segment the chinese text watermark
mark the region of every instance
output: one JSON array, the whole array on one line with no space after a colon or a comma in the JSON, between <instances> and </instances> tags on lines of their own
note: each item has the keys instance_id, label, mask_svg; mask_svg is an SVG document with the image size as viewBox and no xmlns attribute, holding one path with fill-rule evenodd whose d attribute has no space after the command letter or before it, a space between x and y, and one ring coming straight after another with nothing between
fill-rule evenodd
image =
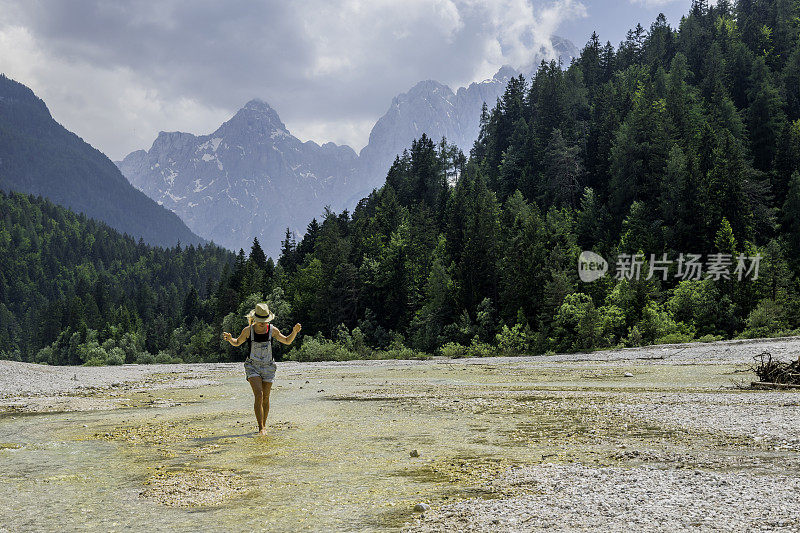
<instances>
[{"instance_id":1,"label":"chinese text watermark","mask_svg":"<svg viewBox=\"0 0 800 533\"><path fill-rule=\"evenodd\" d=\"M619 279L652 279L657 277L665 281L672 271L675 278L683 280L698 280L702 279L727 280L736 279L740 281L748 277L753 280L758 279L761 255L752 256L717 253L705 254L705 260L703 254L680 253L676 259L670 259L665 252L659 256L651 253L647 262L644 254L630 254L622 253L617 256L614 278ZM578 258L578 271L580 279L585 282L594 281L604 276L609 270L608 262L600 255L590 251L583 251Z\"/></svg>"}]
</instances>

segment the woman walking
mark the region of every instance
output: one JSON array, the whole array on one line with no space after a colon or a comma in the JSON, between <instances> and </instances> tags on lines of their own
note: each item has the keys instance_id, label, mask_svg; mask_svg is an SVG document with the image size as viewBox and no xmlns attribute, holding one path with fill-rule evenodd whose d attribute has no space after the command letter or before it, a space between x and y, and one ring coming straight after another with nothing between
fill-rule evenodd
<instances>
[{"instance_id":1,"label":"woman walking","mask_svg":"<svg viewBox=\"0 0 800 533\"><path fill-rule=\"evenodd\" d=\"M289 336L282 335L278 328L270 324L275 317L266 303L259 303L246 316L249 324L242 331L238 338L234 339L230 333L223 331L222 338L234 346L240 346L248 337L250 341L249 355L244 363L246 378L250 383L254 396L254 408L259 430L259 435L267 435L265 426L269 408L269 397L277 366L272 355L271 339L274 338L287 345L291 344L302 327L297 322Z\"/></svg>"}]
</instances>

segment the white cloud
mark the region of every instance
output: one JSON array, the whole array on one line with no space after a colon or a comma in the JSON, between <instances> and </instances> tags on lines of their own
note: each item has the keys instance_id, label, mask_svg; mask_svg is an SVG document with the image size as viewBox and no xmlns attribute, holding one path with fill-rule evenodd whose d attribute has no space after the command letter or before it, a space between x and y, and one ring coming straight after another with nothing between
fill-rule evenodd
<instances>
[{"instance_id":1,"label":"white cloud","mask_svg":"<svg viewBox=\"0 0 800 533\"><path fill-rule=\"evenodd\" d=\"M527 72L535 68L538 58L555 58L557 55L550 40L565 20L587 17L587 8L582 2L571 0L556 0L550 4L536 7L526 0L501 0L495 1L473 0L465 0L465 4L471 9L481 14L486 22L484 33L483 53L480 62L475 66L474 79L484 79L490 77L504 64L508 64L520 70Z\"/></svg>"},{"instance_id":2,"label":"white cloud","mask_svg":"<svg viewBox=\"0 0 800 533\"><path fill-rule=\"evenodd\" d=\"M79 60L69 61L54 57L39 46L34 36L24 27L10 26L0 29L0 50L13 50L13 53L0 55L0 71L31 88L46 104L57 121L114 160L120 159L135 149L150 145L159 130L178 130L202 133L213 131L223 121L230 117L230 111L205 105L192 98L163 98L153 86L144 85L136 73L126 67L100 68Z\"/></svg>"},{"instance_id":3,"label":"white cloud","mask_svg":"<svg viewBox=\"0 0 800 533\"><path fill-rule=\"evenodd\" d=\"M535 56L555 56L549 40L563 21L586 16L586 8L578 0L541 0L549 3L535 6L528 0L309 0L302 2L231 0L223 3L165 0L157 11L137 2L110 3L99 0L45 4L20 0L0 0L0 71L32 88L47 104L56 119L116 160L135 149L148 148L159 130L181 130L200 134L211 132L249 99L260 96L276 109L291 132L303 139L350 144L356 151L367 143L370 127L388 107L392 97L424 79L436 79L454 87L490 77L504 64L527 69Z\"/></svg>"},{"instance_id":4,"label":"white cloud","mask_svg":"<svg viewBox=\"0 0 800 533\"><path fill-rule=\"evenodd\" d=\"M419 35L423 29L429 31L428 38L442 37L448 43L462 26L459 10L451 0L407 0L403 1L385 0L368 1L356 0L346 0L340 3L320 2L312 7L307 4L296 4L297 8L302 10L305 36L315 53L315 61L305 70L310 79L326 75L348 75L349 71L371 65L383 55L394 52L393 44L404 41L413 35Z\"/></svg>"}]
</instances>

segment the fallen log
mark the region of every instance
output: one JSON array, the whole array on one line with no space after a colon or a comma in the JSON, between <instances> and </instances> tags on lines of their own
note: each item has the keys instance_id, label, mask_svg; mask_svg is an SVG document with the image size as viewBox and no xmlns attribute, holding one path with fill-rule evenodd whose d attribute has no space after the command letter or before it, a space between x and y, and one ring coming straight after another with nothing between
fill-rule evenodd
<instances>
[{"instance_id":1,"label":"fallen log","mask_svg":"<svg viewBox=\"0 0 800 533\"><path fill-rule=\"evenodd\" d=\"M751 382L751 387L756 388L786 389L800 389L800 385L796 384L777 383L771 382L763 382L757 381L755 382Z\"/></svg>"}]
</instances>

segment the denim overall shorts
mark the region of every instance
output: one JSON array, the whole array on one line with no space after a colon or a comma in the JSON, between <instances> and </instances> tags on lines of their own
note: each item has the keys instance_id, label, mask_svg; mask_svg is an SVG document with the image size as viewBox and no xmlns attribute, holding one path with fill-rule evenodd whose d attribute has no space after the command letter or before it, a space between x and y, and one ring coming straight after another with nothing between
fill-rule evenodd
<instances>
[{"instance_id":1,"label":"denim overall shorts","mask_svg":"<svg viewBox=\"0 0 800 533\"><path fill-rule=\"evenodd\" d=\"M273 358L272 353L271 341L272 335L272 326L270 325L267 335L267 340L262 342L255 339L254 327L250 326L250 353L244 363L247 379L253 377L260 376L263 381L269 382L273 382L277 366Z\"/></svg>"}]
</instances>

